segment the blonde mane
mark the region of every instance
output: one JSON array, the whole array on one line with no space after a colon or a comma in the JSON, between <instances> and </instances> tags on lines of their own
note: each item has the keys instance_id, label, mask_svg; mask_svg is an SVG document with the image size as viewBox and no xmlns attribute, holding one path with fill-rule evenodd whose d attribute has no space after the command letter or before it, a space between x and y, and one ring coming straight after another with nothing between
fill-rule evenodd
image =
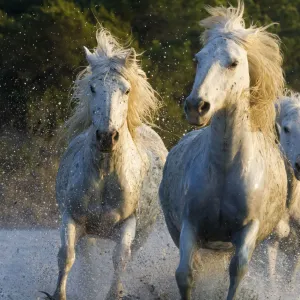
<instances>
[{"instance_id":1,"label":"blonde mane","mask_svg":"<svg viewBox=\"0 0 300 300\"><path fill-rule=\"evenodd\" d=\"M299 93L286 89L283 96L279 98L276 104L277 104L278 110L278 120L280 124L283 119L284 118L288 115L290 116L300 111L300 93Z\"/></svg>"},{"instance_id":2,"label":"blonde mane","mask_svg":"<svg viewBox=\"0 0 300 300\"><path fill-rule=\"evenodd\" d=\"M280 40L278 36L266 31L269 26L263 27L257 27L253 24L247 29L243 18L244 8L243 0L239 0L237 9L231 6L229 8L221 7L206 7L207 12L212 15L199 23L206 29L201 37L204 44L217 37L224 37L233 40L247 51L249 67L250 83L250 97L251 117L253 129L267 131L274 126L275 115L274 102L282 93L285 82L282 67L282 55L280 49Z\"/></svg>"},{"instance_id":3,"label":"blonde mane","mask_svg":"<svg viewBox=\"0 0 300 300\"><path fill-rule=\"evenodd\" d=\"M96 36L97 42L97 46L94 50L94 54L96 58L95 65L91 66L87 66L84 70L79 73L73 87L73 93L71 99L71 103L75 103L75 107L71 116L66 122L65 126L67 138L70 139L87 128L91 125L90 106L90 80L99 76L109 76L109 72L116 72L124 76L131 83L127 121L130 132L134 136L135 128L139 126L143 123L152 124L153 117L159 106L158 95L147 80L146 75L140 67L140 63L136 56L138 56L133 48L125 48L121 46L117 39L112 36L111 33L102 27L97 30Z\"/></svg>"}]
</instances>

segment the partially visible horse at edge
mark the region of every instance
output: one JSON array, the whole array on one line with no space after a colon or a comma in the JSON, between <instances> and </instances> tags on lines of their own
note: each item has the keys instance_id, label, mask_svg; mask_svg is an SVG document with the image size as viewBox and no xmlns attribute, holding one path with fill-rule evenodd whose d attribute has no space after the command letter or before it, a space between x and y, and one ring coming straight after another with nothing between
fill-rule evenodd
<instances>
[{"instance_id":1,"label":"partially visible horse at edge","mask_svg":"<svg viewBox=\"0 0 300 300\"><path fill-rule=\"evenodd\" d=\"M289 262L289 270L286 271L285 278L286 282L293 282L300 265L300 256L299 252L300 246L300 94L292 91L286 90L283 96L276 101L276 107L277 113L276 122L280 140L280 144L286 157L286 165L288 177L288 195L287 204L288 210L285 215L285 216L279 223L275 232L274 238L271 239L269 245L270 275L273 276L277 270L276 266L277 258L277 252L279 249L284 251L288 258Z\"/></svg>"},{"instance_id":2,"label":"partially visible horse at edge","mask_svg":"<svg viewBox=\"0 0 300 300\"><path fill-rule=\"evenodd\" d=\"M277 109L277 116L276 120L279 129L280 143L293 170L294 175L297 180L300 181L300 121L300 93L295 92L286 90L284 95L278 99L276 103Z\"/></svg>"},{"instance_id":3,"label":"partially visible horse at edge","mask_svg":"<svg viewBox=\"0 0 300 300\"><path fill-rule=\"evenodd\" d=\"M88 234L117 241L113 256L114 274L112 284L106 299L119 299L123 298L122 275L133 250L138 249L146 239L159 213L158 189L167 152L162 140L149 125L160 104L155 91L148 82L145 74L139 65L136 52L133 48L124 49L108 31L101 27L97 32L97 46L93 53L85 48L86 58L89 64L79 75L75 83L73 97L76 106L73 114L66 123L70 143L61 160L56 183L56 192L57 200L62 217L61 232L61 247L58 254L59 275L54 296L44 292L49 299L66 300L66 288L67 278L75 259L75 246L80 238Z\"/></svg>"},{"instance_id":4,"label":"partially visible horse at edge","mask_svg":"<svg viewBox=\"0 0 300 300\"><path fill-rule=\"evenodd\" d=\"M180 250L180 262L176 272L176 279L182 300L191 300L194 261L200 247L214 250L235 250L229 266L230 282L227 300L235 299L238 288L248 269L249 263L256 245L270 235L286 212L287 190L287 177L283 155L278 146L275 128L275 100L282 94L284 83L279 37L268 32L266 27L246 26L243 19L244 5L240 0L237 7L207 7L210 16L200 22L205 29L202 38L204 48L196 54L197 67L193 88L185 103L185 111L189 123L208 127L187 133L169 153L164 169L159 195L166 223L173 240Z\"/></svg>"}]
</instances>

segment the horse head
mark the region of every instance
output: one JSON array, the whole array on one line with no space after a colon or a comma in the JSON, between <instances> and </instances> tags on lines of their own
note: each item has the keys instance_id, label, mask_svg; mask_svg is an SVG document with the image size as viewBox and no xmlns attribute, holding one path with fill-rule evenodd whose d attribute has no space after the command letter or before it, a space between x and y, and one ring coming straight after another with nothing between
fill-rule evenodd
<instances>
[{"instance_id":1,"label":"horse head","mask_svg":"<svg viewBox=\"0 0 300 300\"><path fill-rule=\"evenodd\" d=\"M111 58L106 67L99 65L98 52L92 53L85 47L86 57L92 73L89 84L90 106L89 112L92 123L94 129L95 139L101 152L109 152L114 150L118 142L121 129L126 125L131 87L131 83L125 76L121 70L120 65L125 67L129 59L129 55L135 54L134 50L121 60L122 59Z\"/></svg>"},{"instance_id":2,"label":"horse head","mask_svg":"<svg viewBox=\"0 0 300 300\"><path fill-rule=\"evenodd\" d=\"M230 93L232 94L248 88L250 80L249 77L247 53L240 45L229 39L223 37L219 37L207 43L203 49L196 54L195 59L197 63L197 69L193 87L191 92L185 101L185 110L188 121L192 124L206 126L216 111L222 109L225 105Z\"/></svg>"},{"instance_id":3,"label":"horse head","mask_svg":"<svg viewBox=\"0 0 300 300\"><path fill-rule=\"evenodd\" d=\"M277 108L278 112L277 122L280 134L280 142L287 157L290 163L293 168L295 177L300 180L300 93L287 92L286 95L279 99Z\"/></svg>"},{"instance_id":4,"label":"horse head","mask_svg":"<svg viewBox=\"0 0 300 300\"><path fill-rule=\"evenodd\" d=\"M88 65L83 71L79 73L74 85L72 99L76 105L73 114L66 123L68 137L72 138L83 131L88 129L91 134L92 132L93 141L101 152L112 152L120 142L119 141L128 129L129 133L134 137L136 128L144 123L152 123L152 118L159 106L159 101L156 93L147 80L145 72L141 69L136 51L132 48L125 48L105 29L101 27L96 34L97 42L97 46L92 52L85 47L84 48Z\"/></svg>"}]
</instances>

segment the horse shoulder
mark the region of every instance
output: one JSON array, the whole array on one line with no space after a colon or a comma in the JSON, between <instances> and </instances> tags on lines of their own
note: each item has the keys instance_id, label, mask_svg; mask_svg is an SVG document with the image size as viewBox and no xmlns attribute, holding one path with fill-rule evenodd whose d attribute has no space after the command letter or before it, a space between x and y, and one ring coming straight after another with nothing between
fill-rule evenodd
<instances>
[{"instance_id":1,"label":"horse shoulder","mask_svg":"<svg viewBox=\"0 0 300 300\"><path fill-rule=\"evenodd\" d=\"M144 124L143 124L136 129L136 135L135 140L145 151L150 152L150 155L155 157L154 158L159 162L164 165L168 152L161 138L151 127Z\"/></svg>"},{"instance_id":2,"label":"horse shoulder","mask_svg":"<svg viewBox=\"0 0 300 300\"><path fill-rule=\"evenodd\" d=\"M203 128L205 129L195 130L190 132L180 139L179 141L170 151L167 158L165 169L174 168L175 166L176 170L179 166L181 168L187 164L187 162L194 158L198 153L202 151L205 144L203 141L209 128Z\"/></svg>"},{"instance_id":3,"label":"horse shoulder","mask_svg":"<svg viewBox=\"0 0 300 300\"><path fill-rule=\"evenodd\" d=\"M75 153L79 151L84 145L84 142L86 138L86 133L83 133L73 138L68 145L61 158L60 162L60 166L64 165L69 159L73 157Z\"/></svg>"},{"instance_id":4,"label":"horse shoulder","mask_svg":"<svg viewBox=\"0 0 300 300\"><path fill-rule=\"evenodd\" d=\"M59 201L63 199L65 194L68 190L70 185L74 185L78 184L81 179L79 175L80 171L76 172L75 169L82 167L83 153L82 155L85 138L85 134L83 133L71 140L69 144L60 161L59 167L56 179L56 190L57 200Z\"/></svg>"},{"instance_id":5,"label":"horse shoulder","mask_svg":"<svg viewBox=\"0 0 300 300\"><path fill-rule=\"evenodd\" d=\"M176 205L180 205L182 199L183 187L183 183L188 175L187 169L191 164L196 156L203 151L203 146L205 146L204 140L205 140L209 128L203 128L205 129L196 130L191 132L187 134L179 141L177 145L173 147L169 153L164 169L163 174L163 178L159 189L160 201L164 210L168 210L169 208L177 203ZM197 160L197 164L202 162Z\"/></svg>"},{"instance_id":6,"label":"horse shoulder","mask_svg":"<svg viewBox=\"0 0 300 300\"><path fill-rule=\"evenodd\" d=\"M138 149L146 154L147 159L148 159L145 176L142 181L140 199L138 203L138 207L136 212L138 221L137 224L137 230L145 235L145 232L151 228L160 212L158 197L158 189L162 176L162 172L166 157L168 152L161 138L150 126L143 125L136 128L135 137L134 139Z\"/></svg>"}]
</instances>

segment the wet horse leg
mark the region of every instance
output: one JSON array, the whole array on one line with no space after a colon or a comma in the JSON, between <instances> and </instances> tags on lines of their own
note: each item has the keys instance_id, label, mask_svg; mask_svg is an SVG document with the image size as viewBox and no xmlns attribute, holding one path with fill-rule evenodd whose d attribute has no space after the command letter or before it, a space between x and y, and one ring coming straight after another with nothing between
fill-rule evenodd
<instances>
[{"instance_id":1,"label":"wet horse leg","mask_svg":"<svg viewBox=\"0 0 300 300\"><path fill-rule=\"evenodd\" d=\"M73 219L68 215L64 214L62 219L61 232L61 246L58 255L58 261L59 273L56 290L53 297L48 297L54 300L66 300L66 288L67 278L70 271L74 263L75 259L75 247L78 240L82 235L83 231L81 227L77 225Z\"/></svg>"},{"instance_id":2,"label":"wet horse leg","mask_svg":"<svg viewBox=\"0 0 300 300\"><path fill-rule=\"evenodd\" d=\"M193 282L193 271L192 267L193 265L194 255L197 249L197 238L196 233L192 225L188 221L184 221L183 224L180 235L180 239L179 243L180 247L180 262L178 267L176 271L176 279L177 283L181 296L181 300L191 300L191 293Z\"/></svg>"},{"instance_id":3,"label":"wet horse leg","mask_svg":"<svg viewBox=\"0 0 300 300\"><path fill-rule=\"evenodd\" d=\"M114 250L113 256L114 274L113 279L110 290L107 296L106 295L106 300L122 299L123 286L122 285L121 278L123 274L127 264L131 257L131 248L136 232L136 216L132 216L125 220L123 224L120 232L120 236L116 246Z\"/></svg>"},{"instance_id":4,"label":"wet horse leg","mask_svg":"<svg viewBox=\"0 0 300 300\"><path fill-rule=\"evenodd\" d=\"M292 236L290 236L292 247L292 259L289 257L292 262L290 263L291 265L291 269L293 270L290 278L290 282L293 286L296 282L296 276L300 268L300 255L299 251L300 243L300 233L299 220L297 220L297 226L294 226L294 235Z\"/></svg>"},{"instance_id":5,"label":"wet horse leg","mask_svg":"<svg viewBox=\"0 0 300 300\"><path fill-rule=\"evenodd\" d=\"M259 229L259 220L254 220L248 224L240 231L234 236L234 243L236 247L235 254L232 259L230 265L230 285L228 293L227 300L231 300L235 299L236 293L241 282L244 276L248 270L249 263L256 245L257 236Z\"/></svg>"},{"instance_id":6,"label":"wet horse leg","mask_svg":"<svg viewBox=\"0 0 300 300\"><path fill-rule=\"evenodd\" d=\"M290 281L293 286L296 282L296 276L300 268L300 256L299 254L295 254L294 261L295 259L295 262L292 268L293 271L292 272Z\"/></svg>"},{"instance_id":7,"label":"wet horse leg","mask_svg":"<svg viewBox=\"0 0 300 300\"><path fill-rule=\"evenodd\" d=\"M276 266L278 257L279 241L277 240L273 241L270 241L270 243L268 246L268 251L269 269L269 276L270 282L274 287L276 284L275 278L276 276Z\"/></svg>"}]
</instances>

